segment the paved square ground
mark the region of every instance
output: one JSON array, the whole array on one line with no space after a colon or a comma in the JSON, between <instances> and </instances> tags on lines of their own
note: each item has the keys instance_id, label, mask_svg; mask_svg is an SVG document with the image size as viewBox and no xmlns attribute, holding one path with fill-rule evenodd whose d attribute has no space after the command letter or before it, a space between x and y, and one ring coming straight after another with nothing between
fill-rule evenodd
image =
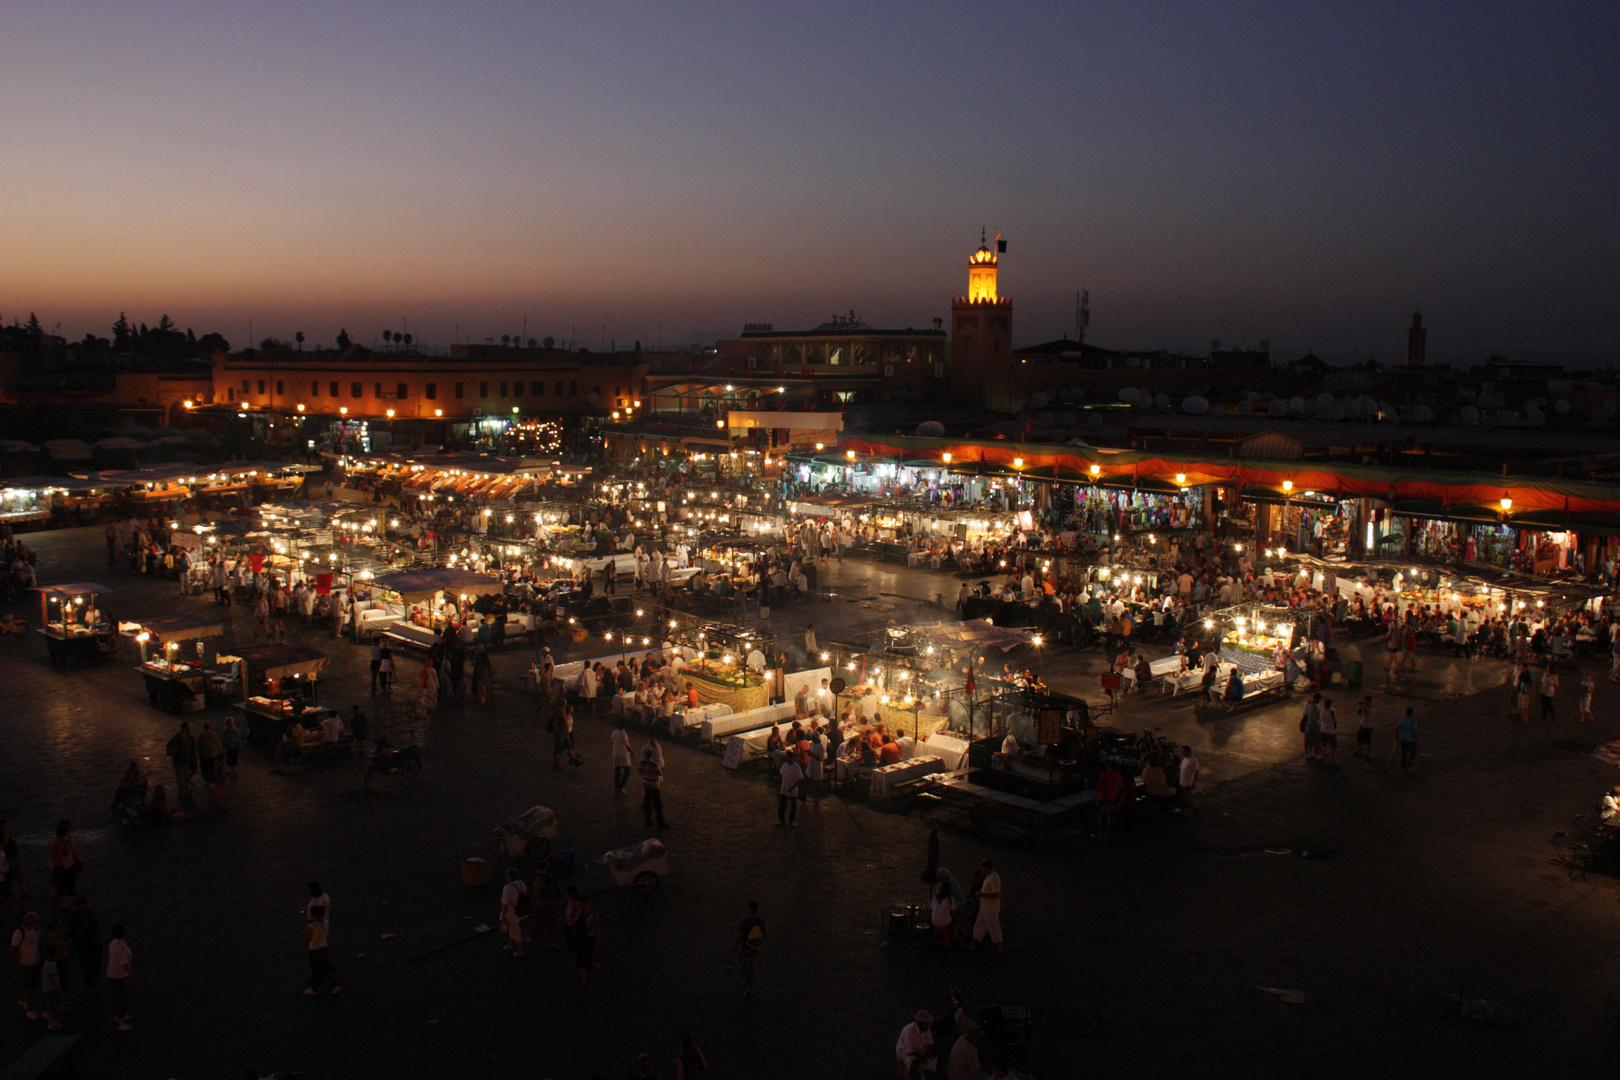
<instances>
[{"instance_id":1,"label":"paved square ground","mask_svg":"<svg viewBox=\"0 0 1620 1080\"><path fill-rule=\"evenodd\" d=\"M605 721L581 723L582 769L557 773L521 688L522 650L497 657L499 684L487 707L452 705L430 723L423 775L408 787L366 793L359 760L279 774L262 748L247 750L228 816L207 810L166 830L120 830L107 810L121 767L133 756L167 780L163 747L178 721L148 705L140 677L125 664L53 670L34 636L0 638L0 809L20 834L35 907L48 910L45 847L57 817L74 818L87 867L80 884L107 925L126 920L135 954L134 1032L113 1032L105 988L88 998L67 966L76 1008L64 1016L96 1077L235 1078L244 1065L331 1077L624 1077L645 1049L669 1078L679 1031L694 1031L719 1077L891 1077L895 1035L917 1007L941 1012L952 984L981 1001L1078 1006L1102 1013L1111 1037L1064 1041L1037 1034L1011 1058L1036 1077L1602 1076L1620 1067L1615 881L1571 881L1548 861L1548 836L1590 806L1617 771L1570 747L1620 735L1620 691L1600 678L1596 725L1573 724L1576 677L1565 677L1558 722L1524 728L1506 718L1501 664L1431 657L1397 689L1371 683L1381 723L1374 759L1331 769L1301 759L1295 703L1237 715L1199 715L1188 700L1131 699L1118 723L1159 729L1197 748L1207 783L1188 819L1146 820L1107 843L942 832L943 863L965 875L983 857L995 858L1006 882L1004 957L884 944L881 911L895 900L919 901L928 822L833 799L805 810L798 830L773 829L774 803L759 772L727 773L714 753L670 747L667 798L675 872L652 902L610 889L599 896L607 980L576 992L548 947L514 961L489 937L451 945L497 914L496 890L464 888L458 868L498 820L538 802L556 809L568 844L586 858L645 836L635 799L612 796ZM822 571L841 599L778 611L778 627L815 620L820 634L938 616L957 583L944 576L852 559ZM179 597L174 585L106 570L98 531L33 534L41 581L105 580L112 615L213 611L209 597ZM300 913L306 878L328 884L341 996L306 999ZM363 651L325 634L297 631L288 638L332 653L323 701L369 703ZM771 929L754 1000L741 1002L730 947L746 899L758 898ZM1050 649L1041 667L1055 688L1096 697L1097 655ZM1387 761L1393 717L1408 703L1421 715L1423 757L1409 778ZM1511 1006L1528 1018L1520 1030L1493 1030L1459 1018L1449 994L1462 990ZM0 1059L9 1060L43 1032L12 1006L0 1020ZM252 619L236 607L226 644L247 640ZM1255 986L1302 989L1306 1003L1289 1005ZM574 880L606 891L606 879L583 869Z\"/></svg>"}]
</instances>

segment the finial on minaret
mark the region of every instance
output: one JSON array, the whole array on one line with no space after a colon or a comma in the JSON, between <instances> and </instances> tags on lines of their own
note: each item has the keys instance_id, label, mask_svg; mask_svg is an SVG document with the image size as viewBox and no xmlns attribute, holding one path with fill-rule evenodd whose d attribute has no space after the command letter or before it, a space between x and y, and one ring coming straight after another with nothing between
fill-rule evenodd
<instances>
[{"instance_id":1,"label":"finial on minaret","mask_svg":"<svg viewBox=\"0 0 1620 1080\"><path fill-rule=\"evenodd\" d=\"M981 225L981 247L986 243L986 228Z\"/></svg>"}]
</instances>

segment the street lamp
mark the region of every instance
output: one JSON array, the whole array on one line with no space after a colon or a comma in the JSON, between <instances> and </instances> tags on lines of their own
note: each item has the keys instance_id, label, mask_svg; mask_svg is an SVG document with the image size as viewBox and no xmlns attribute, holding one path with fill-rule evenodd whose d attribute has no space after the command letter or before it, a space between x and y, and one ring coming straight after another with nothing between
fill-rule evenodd
<instances>
[{"instance_id":1,"label":"street lamp","mask_svg":"<svg viewBox=\"0 0 1620 1080\"><path fill-rule=\"evenodd\" d=\"M951 463L953 455L949 452L945 452L942 456L943 463L947 465Z\"/></svg>"}]
</instances>

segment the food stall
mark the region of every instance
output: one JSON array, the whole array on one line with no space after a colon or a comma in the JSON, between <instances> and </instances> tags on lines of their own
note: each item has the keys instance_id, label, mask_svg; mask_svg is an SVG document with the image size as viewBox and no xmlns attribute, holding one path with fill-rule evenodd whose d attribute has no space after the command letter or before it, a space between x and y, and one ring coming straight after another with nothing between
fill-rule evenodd
<instances>
[{"instance_id":1,"label":"food stall","mask_svg":"<svg viewBox=\"0 0 1620 1080\"><path fill-rule=\"evenodd\" d=\"M45 639L52 664L58 664L65 658L74 657L95 661L112 652L112 625L100 611L97 600L100 595L111 591L105 586L90 582L76 582L35 588L41 599L41 626L35 630Z\"/></svg>"},{"instance_id":2,"label":"food stall","mask_svg":"<svg viewBox=\"0 0 1620 1080\"><path fill-rule=\"evenodd\" d=\"M268 644L240 650L242 699L235 706L244 712L250 737L267 741L279 741L289 721L296 720L306 728L315 726L329 711L316 707L318 676L328 667L329 659L324 653L309 648L284 644Z\"/></svg>"},{"instance_id":3,"label":"food stall","mask_svg":"<svg viewBox=\"0 0 1620 1080\"><path fill-rule=\"evenodd\" d=\"M206 639L223 634L223 623L211 616L170 615L143 619L138 622L120 622L118 627L121 638L133 638L141 661L135 670L143 675L151 704L180 711L199 711L205 703L208 678L217 673L205 665Z\"/></svg>"},{"instance_id":4,"label":"food stall","mask_svg":"<svg viewBox=\"0 0 1620 1080\"><path fill-rule=\"evenodd\" d=\"M376 579L376 585L385 593L382 602L386 617L372 618L372 611L362 612L362 634L379 631L391 639L419 648L430 648L439 641L439 633L447 622L459 622L463 615L462 602L478 596L502 594L505 583L498 577L465 569L441 568L384 575Z\"/></svg>"}]
</instances>

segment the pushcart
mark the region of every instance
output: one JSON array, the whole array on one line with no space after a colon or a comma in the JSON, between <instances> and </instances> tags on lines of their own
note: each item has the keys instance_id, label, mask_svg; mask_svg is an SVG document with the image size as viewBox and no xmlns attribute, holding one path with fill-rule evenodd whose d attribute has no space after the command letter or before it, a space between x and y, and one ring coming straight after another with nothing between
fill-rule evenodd
<instances>
[{"instance_id":1,"label":"pushcart","mask_svg":"<svg viewBox=\"0 0 1620 1080\"><path fill-rule=\"evenodd\" d=\"M642 898L650 898L658 892L662 878L670 874L669 852L658 838L649 838L641 843L606 853L600 860L607 867L615 886L633 888Z\"/></svg>"},{"instance_id":2,"label":"pushcart","mask_svg":"<svg viewBox=\"0 0 1620 1080\"><path fill-rule=\"evenodd\" d=\"M546 859L551 849L551 842L559 836L559 830L554 813L548 808L536 805L520 815L500 822L493 828L492 839L510 858L517 858L526 854L536 864Z\"/></svg>"}]
</instances>

